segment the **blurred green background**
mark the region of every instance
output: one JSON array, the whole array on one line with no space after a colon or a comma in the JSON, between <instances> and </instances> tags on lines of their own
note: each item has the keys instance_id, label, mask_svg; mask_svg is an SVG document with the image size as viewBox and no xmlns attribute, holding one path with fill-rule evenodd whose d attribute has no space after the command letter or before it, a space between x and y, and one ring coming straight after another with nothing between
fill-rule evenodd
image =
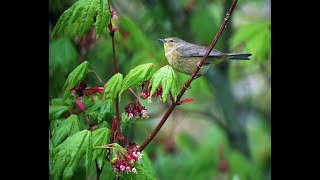
<instances>
[{"instance_id":1,"label":"blurred green background","mask_svg":"<svg viewBox=\"0 0 320 180\"><path fill-rule=\"evenodd\" d=\"M191 87L182 98L195 98L196 100L177 107L159 133L144 151L150 157L158 179L180 179L257 180L271 179L271 21L270 0L239 0L224 32L214 48L224 52L241 52L252 53L251 61L232 61L224 62L210 69L206 75L192 82ZM143 0L139 1L118 0L110 2L118 15L119 30L115 32L117 64L118 71L125 75L133 68L138 65L151 62L161 67L167 64L162 45L157 39L172 36L176 36L191 42L208 46L217 32L222 21L232 2L231 0ZM64 91L63 86L68 75L74 68L84 60L88 60L93 70L106 82L113 74L113 68L111 39L106 30L103 35L96 40L88 34L85 39L80 40L56 37L49 40L49 101L54 98L61 97ZM163 115L170 103L162 103L154 101L151 105L142 99L142 103L148 109L150 118L145 120L136 120L129 132L129 138L139 144L146 139ZM49 0L49 35L62 13L73 4L76 0ZM121 114L126 104L133 99L132 95L124 94L120 104ZM101 86L98 80L92 75L88 75L89 86ZM181 88L188 76L177 72ZM81 179L83 173L79 169L74 178Z\"/></svg>"}]
</instances>

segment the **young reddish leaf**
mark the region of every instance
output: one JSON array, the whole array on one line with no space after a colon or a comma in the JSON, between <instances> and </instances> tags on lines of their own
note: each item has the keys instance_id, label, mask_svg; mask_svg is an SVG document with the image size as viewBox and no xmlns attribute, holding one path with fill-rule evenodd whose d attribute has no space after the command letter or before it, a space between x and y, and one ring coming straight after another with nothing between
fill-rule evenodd
<instances>
[{"instance_id":1,"label":"young reddish leaf","mask_svg":"<svg viewBox=\"0 0 320 180\"><path fill-rule=\"evenodd\" d=\"M118 93L119 93L123 85L123 75L120 73L116 73L118 74L113 75L105 85L104 88L104 93L105 99L110 99L112 100L116 98Z\"/></svg>"},{"instance_id":2,"label":"young reddish leaf","mask_svg":"<svg viewBox=\"0 0 320 180\"><path fill-rule=\"evenodd\" d=\"M173 98L174 96L174 101L176 101L177 93L177 88L178 82L177 77L174 71L171 66L167 65L166 65L154 73L151 79L151 83L150 84L148 84L152 86L150 94L151 97L155 92L156 90L160 85L161 83L162 89L162 98L163 102L165 102L170 91L171 91Z\"/></svg>"},{"instance_id":3,"label":"young reddish leaf","mask_svg":"<svg viewBox=\"0 0 320 180\"><path fill-rule=\"evenodd\" d=\"M70 115L67 119L62 121L59 125L59 126L54 129L53 128L52 135L52 139L51 139L53 147L55 147L65 140L67 137L72 135L80 131L80 126L78 117L75 115Z\"/></svg>"},{"instance_id":4,"label":"young reddish leaf","mask_svg":"<svg viewBox=\"0 0 320 180\"><path fill-rule=\"evenodd\" d=\"M65 141L56 147L52 150L53 156L54 156L49 166L51 178L55 180L58 179L71 179L75 171L82 156L85 155L85 163L84 163L87 173L89 169L92 161L92 155L93 149L91 136L91 132L87 130L83 130L73 135L68 137Z\"/></svg>"},{"instance_id":5,"label":"young reddish leaf","mask_svg":"<svg viewBox=\"0 0 320 180\"><path fill-rule=\"evenodd\" d=\"M83 90L83 95L91 95L97 93L103 93L104 92L104 88L102 87L94 87L90 88L87 88Z\"/></svg>"},{"instance_id":6,"label":"young reddish leaf","mask_svg":"<svg viewBox=\"0 0 320 180\"><path fill-rule=\"evenodd\" d=\"M196 100L193 98L186 98L182 100L177 104L180 105L184 103L190 102Z\"/></svg>"},{"instance_id":7,"label":"young reddish leaf","mask_svg":"<svg viewBox=\"0 0 320 180\"><path fill-rule=\"evenodd\" d=\"M84 61L73 70L69 75L66 81L64 86L65 88L65 99L70 93L70 89L78 85L84 79L86 74L88 71L89 63L88 61Z\"/></svg>"},{"instance_id":8,"label":"young reddish leaf","mask_svg":"<svg viewBox=\"0 0 320 180\"><path fill-rule=\"evenodd\" d=\"M144 64L137 66L129 71L129 72L125 77L123 81L123 85L121 90L120 92L120 96L122 92L133 86L135 86L142 82L150 77L152 70L155 65L152 63L146 63L148 64Z\"/></svg>"}]
</instances>

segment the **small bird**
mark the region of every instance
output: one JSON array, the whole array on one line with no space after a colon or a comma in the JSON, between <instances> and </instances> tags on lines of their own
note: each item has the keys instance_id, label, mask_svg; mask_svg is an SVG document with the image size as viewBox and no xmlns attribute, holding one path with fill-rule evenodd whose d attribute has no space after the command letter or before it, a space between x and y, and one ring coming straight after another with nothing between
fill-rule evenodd
<instances>
[{"instance_id":1,"label":"small bird","mask_svg":"<svg viewBox=\"0 0 320 180\"><path fill-rule=\"evenodd\" d=\"M193 44L176 37L170 37L163 39L158 39L163 42L165 54L169 64L176 70L180 72L184 73L188 75L191 75L197 66L200 67L198 63L207 51L208 47L200 45ZM224 61L225 60L250 60L249 57L253 54L245 53L224 53L214 49L212 49L206 60L195 78L197 78L204 74L208 70L211 65L214 65Z\"/></svg>"}]
</instances>

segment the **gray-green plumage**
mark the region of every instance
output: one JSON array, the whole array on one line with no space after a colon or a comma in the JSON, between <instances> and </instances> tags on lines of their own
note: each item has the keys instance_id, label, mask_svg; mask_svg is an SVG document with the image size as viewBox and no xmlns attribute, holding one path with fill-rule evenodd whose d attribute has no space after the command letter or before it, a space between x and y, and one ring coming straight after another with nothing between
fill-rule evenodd
<instances>
[{"instance_id":1,"label":"gray-green plumage","mask_svg":"<svg viewBox=\"0 0 320 180\"><path fill-rule=\"evenodd\" d=\"M185 41L181 39L174 37L163 39L158 39L164 43L165 53L169 64L176 70L189 75L193 72L196 67L198 63L207 51L208 47L200 45L193 44ZM208 56L205 62L203 67L198 74L201 75L206 72L211 65L217 64L225 60L250 60L249 57L252 54L244 53L224 53L217 50L213 49Z\"/></svg>"}]
</instances>

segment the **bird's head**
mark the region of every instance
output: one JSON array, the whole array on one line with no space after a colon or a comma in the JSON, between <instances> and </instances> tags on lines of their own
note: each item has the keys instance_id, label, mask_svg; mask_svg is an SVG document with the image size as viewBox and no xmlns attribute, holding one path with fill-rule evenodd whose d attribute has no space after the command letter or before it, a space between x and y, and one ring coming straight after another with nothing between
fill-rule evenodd
<instances>
[{"instance_id":1,"label":"bird's head","mask_svg":"<svg viewBox=\"0 0 320 180\"><path fill-rule=\"evenodd\" d=\"M176 37L169 37L164 39L159 39L164 45L165 51L169 50L175 47L177 47L177 45L178 45L182 42L184 41Z\"/></svg>"}]
</instances>

